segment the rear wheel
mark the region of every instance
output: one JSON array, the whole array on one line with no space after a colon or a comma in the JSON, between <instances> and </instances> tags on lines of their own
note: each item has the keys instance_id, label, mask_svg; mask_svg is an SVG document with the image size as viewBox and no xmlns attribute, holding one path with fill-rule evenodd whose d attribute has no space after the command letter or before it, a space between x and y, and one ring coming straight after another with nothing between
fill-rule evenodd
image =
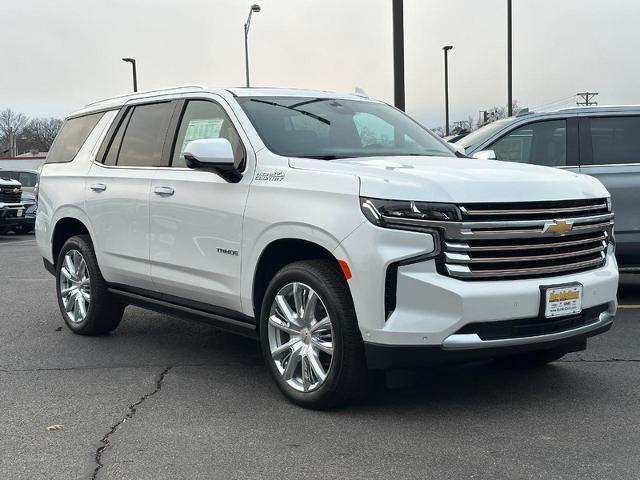
<instances>
[{"instance_id":1,"label":"rear wheel","mask_svg":"<svg viewBox=\"0 0 640 480\"><path fill-rule=\"evenodd\" d=\"M497 358L495 360L498 364L508 368L531 368L540 367L560 359L567 354L567 350L548 349L550 350L540 350L511 355L509 356Z\"/></svg>"},{"instance_id":2,"label":"rear wheel","mask_svg":"<svg viewBox=\"0 0 640 480\"><path fill-rule=\"evenodd\" d=\"M56 281L58 301L62 315L68 327L75 333L83 335L96 335L108 333L116 328L121 320L125 306L114 300L107 290L106 284L100 272L89 235L78 235L68 239L63 246L57 259Z\"/></svg>"},{"instance_id":3,"label":"rear wheel","mask_svg":"<svg viewBox=\"0 0 640 480\"><path fill-rule=\"evenodd\" d=\"M348 403L363 393L367 379L362 342L353 305L344 276L333 262L325 260L299 261L285 267L276 274L266 291L261 312L261 343L264 357L277 384L286 397L296 404L309 408L324 409Z\"/></svg>"}]
</instances>

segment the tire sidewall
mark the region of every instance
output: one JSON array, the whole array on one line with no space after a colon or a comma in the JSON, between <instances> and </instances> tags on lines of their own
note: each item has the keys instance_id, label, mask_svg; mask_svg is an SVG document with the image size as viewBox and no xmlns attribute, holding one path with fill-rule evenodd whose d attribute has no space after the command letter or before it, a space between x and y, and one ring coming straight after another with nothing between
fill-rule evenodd
<instances>
[{"instance_id":1,"label":"tire sidewall","mask_svg":"<svg viewBox=\"0 0 640 480\"><path fill-rule=\"evenodd\" d=\"M81 333L87 328L91 321L95 303L92 299L89 303L89 307L86 315L83 321L77 323L71 322L66 314L61 295L61 271L65 256L68 251L74 249L80 252L84 259L88 269L90 281L92 286L99 273L92 260L92 247L82 238L76 236L70 238L63 246L58 256L56 267L56 293L59 307L64 320L68 327L74 332ZM92 298L94 292L92 287Z\"/></svg>"},{"instance_id":2,"label":"tire sidewall","mask_svg":"<svg viewBox=\"0 0 640 480\"><path fill-rule=\"evenodd\" d=\"M342 312L339 303L312 270L305 269L300 265L292 264L282 269L274 278L266 290L261 310L260 323L260 339L262 352L271 374L281 390L292 401L304 407L322 402L336 391L344 364L343 317L346 312ZM332 364L328 375L322 386L316 390L307 393L298 391L289 386L278 371L271 355L268 334L268 320L273 302L277 293L286 285L293 282L298 282L306 284L315 291L322 301L329 315L332 326L333 336L333 349Z\"/></svg>"}]
</instances>

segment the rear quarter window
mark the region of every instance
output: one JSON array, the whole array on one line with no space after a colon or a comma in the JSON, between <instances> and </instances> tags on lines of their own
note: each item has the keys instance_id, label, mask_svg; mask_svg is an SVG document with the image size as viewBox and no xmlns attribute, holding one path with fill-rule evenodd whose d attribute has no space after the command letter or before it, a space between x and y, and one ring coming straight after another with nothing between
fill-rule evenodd
<instances>
[{"instance_id":1,"label":"rear quarter window","mask_svg":"<svg viewBox=\"0 0 640 480\"><path fill-rule=\"evenodd\" d=\"M104 112L67 119L57 136L47 156L46 164L71 162L75 157L86 140L104 114Z\"/></svg>"}]
</instances>

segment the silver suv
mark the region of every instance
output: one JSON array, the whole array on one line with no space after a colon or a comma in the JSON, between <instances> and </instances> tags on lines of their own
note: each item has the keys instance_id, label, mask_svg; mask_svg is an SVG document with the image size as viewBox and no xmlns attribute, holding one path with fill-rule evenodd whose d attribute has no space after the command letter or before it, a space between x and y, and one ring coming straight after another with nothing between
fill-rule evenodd
<instances>
[{"instance_id":1,"label":"silver suv","mask_svg":"<svg viewBox=\"0 0 640 480\"><path fill-rule=\"evenodd\" d=\"M554 167L593 176L600 180L610 192L616 217L616 255L622 272L640 272L640 216L637 206L640 201L640 106L600 106L571 108L545 113L525 113L488 124L456 142L465 148L467 155L484 159L492 159Z\"/></svg>"}]
</instances>

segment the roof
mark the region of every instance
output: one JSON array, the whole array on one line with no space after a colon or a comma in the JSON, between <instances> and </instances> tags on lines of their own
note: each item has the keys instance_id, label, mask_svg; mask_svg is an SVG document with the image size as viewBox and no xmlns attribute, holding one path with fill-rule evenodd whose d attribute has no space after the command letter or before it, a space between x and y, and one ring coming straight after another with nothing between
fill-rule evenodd
<instances>
[{"instance_id":1,"label":"roof","mask_svg":"<svg viewBox=\"0 0 640 480\"><path fill-rule=\"evenodd\" d=\"M227 94L231 94L236 97L257 96L307 97L320 98L329 98L362 100L368 98L361 95L355 94L342 94L326 91L285 88L262 87L212 88L201 85L184 85L173 87L137 92L120 95L99 100L89 103L83 108L71 114L70 116L75 116L89 113L94 111L119 108L127 102L133 100L158 97L174 94L202 93Z\"/></svg>"},{"instance_id":2,"label":"roof","mask_svg":"<svg viewBox=\"0 0 640 480\"><path fill-rule=\"evenodd\" d=\"M598 105L596 106L581 106L562 108L554 111L556 112L571 113L590 113L613 112L638 111L640 110L640 105Z\"/></svg>"}]
</instances>

